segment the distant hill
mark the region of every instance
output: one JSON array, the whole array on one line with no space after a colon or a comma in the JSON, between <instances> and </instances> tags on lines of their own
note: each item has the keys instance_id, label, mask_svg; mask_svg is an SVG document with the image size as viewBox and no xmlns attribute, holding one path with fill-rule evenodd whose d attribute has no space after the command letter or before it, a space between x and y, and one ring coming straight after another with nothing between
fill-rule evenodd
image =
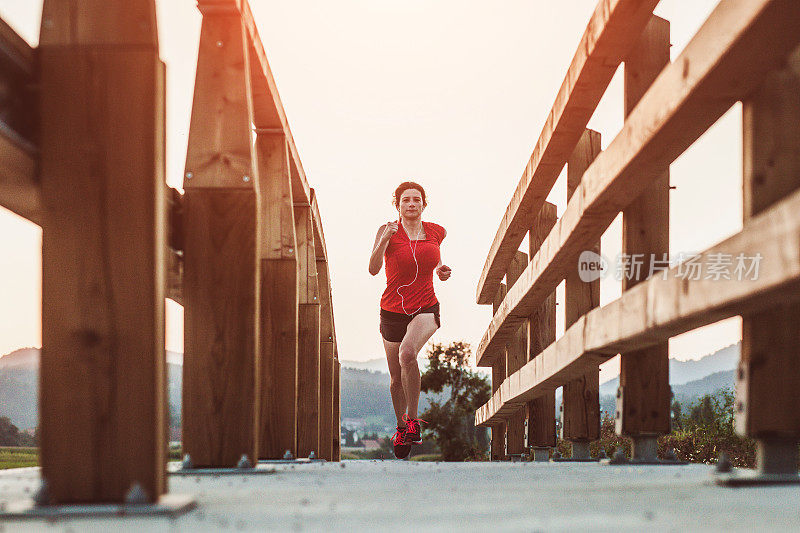
<instances>
[{"instance_id":1,"label":"distant hill","mask_svg":"<svg viewBox=\"0 0 800 533\"><path fill-rule=\"evenodd\" d=\"M390 380L388 373L361 369L348 368L343 366L340 372L341 418L368 418L372 417L384 419L387 424L395 424L395 418L389 390ZM420 396L419 413L423 412L429 405L431 400L446 401L445 393L434 395L424 393Z\"/></svg>"},{"instance_id":2,"label":"distant hill","mask_svg":"<svg viewBox=\"0 0 800 533\"><path fill-rule=\"evenodd\" d=\"M365 361L358 361L344 360L340 361L342 368L365 370L388 374L388 364L385 356ZM417 359L421 367L425 366L427 360L425 357L421 357Z\"/></svg>"},{"instance_id":3,"label":"distant hill","mask_svg":"<svg viewBox=\"0 0 800 533\"><path fill-rule=\"evenodd\" d=\"M382 420L393 425L394 413L389 392L389 379L388 370L380 371L372 368L386 366L385 358L363 362L343 361L340 377L341 418L370 418ZM22 348L0 358L0 416L8 416L14 425L24 430L36 427L38 423L38 388L39 348ZM723 387L734 387L735 368L739 353L738 342L696 361L684 361L670 360L671 383L675 399L683 403L690 403L705 394L713 393ZM170 412L171 440L179 439L181 406L182 368L179 363L183 355L168 351L168 392ZM601 410L613 414L615 407L615 394L618 383L618 377L600 386L600 398ZM439 395L421 395L419 412L425 411L432 399L446 400L446 392ZM699 375L699 379L693 379L683 382L686 376ZM351 368L349 364L360 364L368 368ZM557 399L557 413L561 400L560 390ZM426 362L420 358L420 366L424 368Z\"/></svg>"},{"instance_id":4,"label":"distant hill","mask_svg":"<svg viewBox=\"0 0 800 533\"><path fill-rule=\"evenodd\" d=\"M735 370L726 370L711 374L699 380L692 381L681 385L677 385L672 387L674 398L683 404L690 403L706 394L712 394L724 388L735 389Z\"/></svg>"},{"instance_id":5,"label":"distant hill","mask_svg":"<svg viewBox=\"0 0 800 533\"><path fill-rule=\"evenodd\" d=\"M0 357L0 416L8 416L14 425L22 429L35 428L38 424L38 376L40 352L39 348L25 348ZM389 377L388 373L354 369L343 367L340 374L341 418L376 418L385 420L387 424L394 424L394 412L389 391ZM168 363L168 392L170 412L171 439L175 440L179 439L181 408L182 368L180 364ZM426 409L432 396L423 394L420 399L420 412ZM168 361L182 361L182 355L168 351L167 356Z\"/></svg>"},{"instance_id":6,"label":"distant hill","mask_svg":"<svg viewBox=\"0 0 800 533\"><path fill-rule=\"evenodd\" d=\"M39 348L24 348L0 357L0 416L7 416L13 424L22 430L34 428L38 425L38 380L40 353ZM168 363L168 391L171 425L171 439L175 438L179 431L180 425L182 369L180 365ZM182 360L181 355L173 352L167 352L167 361Z\"/></svg>"},{"instance_id":7,"label":"distant hill","mask_svg":"<svg viewBox=\"0 0 800 533\"><path fill-rule=\"evenodd\" d=\"M740 353L740 341L696 360L681 361L676 359L669 359L670 384L675 390L675 386L698 380L715 373L736 369ZM600 385L600 395L615 395L619 384L619 376Z\"/></svg>"}]
</instances>

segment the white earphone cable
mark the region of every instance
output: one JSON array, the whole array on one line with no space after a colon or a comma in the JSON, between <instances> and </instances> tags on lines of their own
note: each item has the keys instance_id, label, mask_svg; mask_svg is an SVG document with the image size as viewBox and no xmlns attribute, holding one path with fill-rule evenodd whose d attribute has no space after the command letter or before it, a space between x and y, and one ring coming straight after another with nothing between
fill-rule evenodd
<instances>
[{"instance_id":1,"label":"white earphone cable","mask_svg":"<svg viewBox=\"0 0 800 533\"><path fill-rule=\"evenodd\" d=\"M412 285L416 280L418 275L419 267L418 262L415 255L416 247L418 243L419 236L424 228L422 222L419 230L414 241L414 246L412 247L409 241L409 246L412 251L412 257L414 258L415 266L416 266L414 278L409 284L401 285L396 288L396 293L400 296L401 300L401 306L404 312L407 316L411 316L418 311L421 310L421 305L418 309L411 313L407 312L404 306L404 298L398 289Z\"/></svg>"}]
</instances>

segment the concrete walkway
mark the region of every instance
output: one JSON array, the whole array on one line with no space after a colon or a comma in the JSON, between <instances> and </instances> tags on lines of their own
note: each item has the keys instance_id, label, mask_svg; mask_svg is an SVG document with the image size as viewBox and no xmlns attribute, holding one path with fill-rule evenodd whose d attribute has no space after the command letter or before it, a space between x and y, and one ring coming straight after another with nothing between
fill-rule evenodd
<instances>
[{"instance_id":1,"label":"concrete walkway","mask_svg":"<svg viewBox=\"0 0 800 533\"><path fill-rule=\"evenodd\" d=\"M421 463L401 461L346 461L339 463L276 465L274 474L251 476L233 475L216 477L170 476L170 492L196 495L199 508L175 519L166 517L7 521L0 521L0 531L52 531L97 532L120 531L373 531L699 531L800 531L800 486L741 488L722 488L710 483L712 467L701 465L673 466L603 466L596 464L537 463ZM20 469L0 472L0 504L29 496L38 486L38 469Z\"/></svg>"}]
</instances>

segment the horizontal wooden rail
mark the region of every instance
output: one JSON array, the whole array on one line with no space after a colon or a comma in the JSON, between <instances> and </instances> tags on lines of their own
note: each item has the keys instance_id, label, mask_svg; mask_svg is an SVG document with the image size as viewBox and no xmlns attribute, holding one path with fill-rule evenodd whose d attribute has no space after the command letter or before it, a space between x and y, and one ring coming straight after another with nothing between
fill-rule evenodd
<instances>
[{"instance_id":1,"label":"horizontal wooden rail","mask_svg":"<svg viewBox=\"0 0 800 533\"><path fill-rule=\"evenodd\" d=\"M327 251L318 203L317 202L315 190L312 187L311 192L311 208L314 227L315 252L317 260L322 260L327 261Z\"/></svg>"},{"instance_id":2,"label":"horizontal wooden rail","mask_svg":"<svg viewBox=\"0 0 800 533\"><path fill-rule=\"evenodd\" d=\"M476 412L476 425L495 425L520 408L524 403L560 386L619 353L647 347L667 340L671 337L720 320L745 313L750 313L800 299L800 192L795 192L751 220L742 231L703 252L705 258L717 253L750 256L761 254L757 279L692 279L678 276L678 265L669 270L666 279L660 274L625 291L620 298L579 318L558 341L552 344L539 355L505 380L489 401Z\"/></svg>"},{"instance_id":3,"label":"horizontal wooden rail","mask_svg":"<svg viewBox=\"0 0 800 533\"><path fill-rule=\"evenodd\" d=\"M495 356L526 318L575 266L581 251L591 249L621 210L632 201L659 176L660 171L674 160L735 103L752 92L769 72L784 63L788 54L800 41L800 4L791 0L755 0L747 2L722 1L677 59L665 68L629 116L621 131L605 151L601 153L587 170L582 182L569 201L563 215L515 285L499 307L480 343L476 355L478 366L490 366Z\"/></svg>"},{"instance_id":4,"label":"horizontal wooden rail","mask_svg":"<svg viewBox=\"0 0 800 533\"><path fill-rule=\"evenodd\" d=\"M37 224L41 224L41 194L36 185L38 181L38 148L35 144L38 138L38 104L34 90L36 75L35 51L10 26L0 19L0 166L0 205Z\"/></svg>"},{"instance_id":5,"label":"horizontal wooden rail","mask_svg":"<svg viewBox=\"0 0 800 533\"><path fill-rule=\"evenodd\" d=\"M256 129L264 130L281 129L286 137L291 156L292 194L295 203L303 202L307 204L311 203L311 192L289 125L278 91L277 86L271 71L262 42L259 35L249 3L241 0L198 0L198 9L205 14L238 12L241 16L246 29L253 44L253 48L255 63L259 65L259 70L254 81L256 86L261 86L267 90L253 94L254 102L254 117Z\"/></svg>"},{"instance_id":6,"label":"horizontal wooden rail","mask_svg":"<svg viewBox=\"0 0 800 533\"><path fill-rule=\"evenodd\" d=\"M490 250L478 284L476 301L480 304L491 304L507 268L529 229L529 220L539 212L567 159L572 152L619 65L646 25L659 0L600 0L583 35L528 163L504 215Z\"/></svg>"}]
</instances>

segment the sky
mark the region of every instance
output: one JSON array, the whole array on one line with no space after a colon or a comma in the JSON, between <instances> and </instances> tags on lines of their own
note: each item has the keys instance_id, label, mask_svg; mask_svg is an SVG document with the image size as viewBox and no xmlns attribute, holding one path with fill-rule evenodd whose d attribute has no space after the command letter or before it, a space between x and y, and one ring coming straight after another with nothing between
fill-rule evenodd
<instances>
[{"instance_id":1,"label":"sky","mask_svg":"<svg viewBox=\"0 0 800 533\"><path fill-rule=\"evenodd\" d=\"M379 298L386 284L384 271L372 278L366 269L377 227L396 216L390 194L401 181L414 180L425 186L429 204L422 218L443 225L449 233L442 246L442 261L454 270L451 278L434 286L441 304L442 326L430 340L445 343L460 339L477 346L491 319L491 307L475 304L476 285L500 221L532 151L597 0L503 0L496 2L469 0L250 0L260 33L308 180L317 193L329 253L338 348L340 360L366 360L384 357L378 326ZM741 108L737 104L671 166L670 253L700 251L741 230L742 205ZM0 207L0 355L21 347L41 345L41 229ZM167 63L167 179L169 186L182 187L201 16L194 0L157 0L161 58ZM670 357L695 359L740 340L742 323L735 317L670 339ZM717 0L662 0L655 13L671 22L672 59L677 56L715 6ZM600 132L604 149L623 126L622 71L620 67L588 126ZM0 0L0 16L33 45L37 44L42 0ZM183 352L182 307L167 300L167 350ZM619 216L601 239L602 253L612 258L621 251L621 220ZM566 205L566 175L564 171L547 199L556 204L560 218ZM601 306L620 296L620 282L609 276L601 281ZM602 366L601 381L618 372L618 357ZM557 316L557 336L564 334L563 303ZM563 302L563 282L556 297Z\"/></svg>"}]
</instances>

